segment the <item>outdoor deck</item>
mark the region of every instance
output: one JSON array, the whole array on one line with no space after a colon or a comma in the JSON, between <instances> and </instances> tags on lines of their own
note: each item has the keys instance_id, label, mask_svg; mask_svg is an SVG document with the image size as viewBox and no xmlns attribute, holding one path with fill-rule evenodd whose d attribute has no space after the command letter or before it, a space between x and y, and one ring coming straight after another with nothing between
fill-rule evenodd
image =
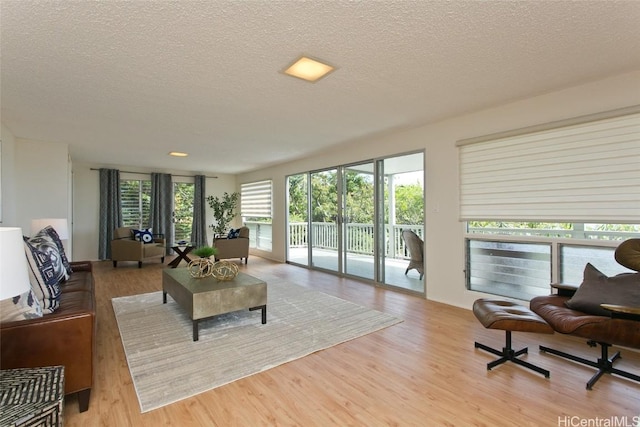
<instances>
[{"instance_id":1,"label":"outdoor deck","mask_svg":"<svg viewBox=\"0 0 640 427\"><path fill-rule=\"evenodd\" d=\"M385 260L385 279L379 281L383 284L421 293L424 293L424 278L419 280L419 273L414 269L410 271L405 276L405 271L409 261L405 260L389 258ZM347 275L359 277L370 280L374 279L374 256L349 254L346 271ZM337 271L338 261L338 252L325 249L314 249L313 266L315 268L331 271ZM308 265L307 252L307 248L296 248L290 250L288 260L290 262L307 266Z\"/></svg>"}]
</instances>

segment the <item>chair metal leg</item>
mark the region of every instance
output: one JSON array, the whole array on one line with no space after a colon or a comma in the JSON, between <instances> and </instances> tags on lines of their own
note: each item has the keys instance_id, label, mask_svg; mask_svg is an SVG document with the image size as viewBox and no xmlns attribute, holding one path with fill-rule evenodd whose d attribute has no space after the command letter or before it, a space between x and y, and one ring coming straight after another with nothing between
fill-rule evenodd
<instances>
[{"instance_id":1,"label":"chair metal leg","mask_svg":"<svg viewBox=\"0 0 640 427\"><path fill-rule=\"evenodd\" d=\"M605 373L614 374L630 379L634 381L640 382L640 376L624 371L618 369L613 366L614 362L621 357L620 352L616 352L613 356L609 357L608 350L611 345L606 343L598 342L595 344L599 344L601 348L601 357L594 361L590 360L564 352L543 346L540 346L540 351L548 353L567 359L599 369L586 384L586 389L591 390L594 385ZM590 340L589 345L593 346L593 342Z\"/></svg>"},{"instance_id":2,"label":"chair metal leg","mask_svg":"<svg viewBox=\"0 0 640 427\"><path fill-rule=\"evenodd\" d=\"M551 373L547 370L517 358L519 356L528 352L528 347L515 351L512 347L511 331L506 330L505 345L501 351L492 348L477 342L474 343L475 348L479 348L486 351L501 357L487 364L487 370L491 370L492 368L501 364L507 361L510 361L539 373L549 378Z\"/></svg>"}]
</instances>

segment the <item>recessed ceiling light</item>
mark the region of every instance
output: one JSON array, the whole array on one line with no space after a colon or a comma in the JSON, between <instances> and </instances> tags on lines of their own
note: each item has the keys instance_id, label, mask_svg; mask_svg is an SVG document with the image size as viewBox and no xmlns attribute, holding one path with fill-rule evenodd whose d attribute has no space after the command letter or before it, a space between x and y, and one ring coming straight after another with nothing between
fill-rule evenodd
<instances>
[{"instance_id":1,"label":"recessed ceiling light","mask_svg":"<svg viewBox=\"0 0 640 427\"><path fill-rule=\"evenodd\" d=\"M331 72L336 68L332 66L305 56L302 56L291 65L283 71L285 74L311 82L315 82L317 81Z\"/></svg>"},{"instance_id":2,"label":"recessed ceiling light","mask_svg":"<svg viewBox=\"0 0 640 427\"><path fill-rule=\"evenodd\" d=\"M188 153L172 151L172 152L167 153L171 156L178 157L187 157L188 155Z\"/></svg>"}]
</instances>

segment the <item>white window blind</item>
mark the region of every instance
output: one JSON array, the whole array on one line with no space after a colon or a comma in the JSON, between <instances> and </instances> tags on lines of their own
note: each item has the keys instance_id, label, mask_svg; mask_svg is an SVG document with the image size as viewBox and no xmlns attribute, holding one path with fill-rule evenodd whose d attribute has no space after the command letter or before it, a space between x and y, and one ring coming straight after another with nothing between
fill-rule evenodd
<instances>
[{"instance_id":1,"label":"white window blind","mask_svg":"<svg viewBox=\"0 0 640 427\"><path fill-rule=\"evenodd\" d=\"M481 142L459 141L460 189L460 220L497 220L553 222L640 223L640 114L636 108L632 113L513 136L491 139Z\"/></svg>"},{"instance_id":2,"label":"white window blind","mask_svg":"<svg viewBox=\"0 0 640 427\"><path fill-rule=\"evenodd\" d=\"M241 217L254 217L271 218L272 192L272 181L270 180L241 184Z\"/></svg>"}]
</instances>

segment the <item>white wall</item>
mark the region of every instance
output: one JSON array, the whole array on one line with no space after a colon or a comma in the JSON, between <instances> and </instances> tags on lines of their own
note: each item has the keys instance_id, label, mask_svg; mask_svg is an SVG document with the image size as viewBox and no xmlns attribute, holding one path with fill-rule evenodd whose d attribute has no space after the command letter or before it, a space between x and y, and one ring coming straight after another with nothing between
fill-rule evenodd
<instances>
[{"instance_id":1,"label":"white wall","mask_svg":"<svg viewBox=\"0 0 640 427\"><path fill-rule=\"evenodd\" d=\"M21 227L24 235L31 235L31 220L39 218L64 218L71 219L71 204L70 165L67 144L60 144L27 140L16 138L6 126L2 125L2 226ZM65 247L71 249L71 242L65 242Z\"/></svg>"},{"instance_id":2,"label":"white wall","mask_svg":"<svg viewBox=\"0 0 640 427\"><path fill-rule=\"evenodd\" d=\"M73 162L73 176L74 248L73 256L75 260L98 260L98 243L99 205L100 201L99 188L99 171L91 169L108 168L120 169L122 177L127 174L123 171L139 172L141 174L131 176L137 179L149 179L149 172L161 172L176 175L191 175L201 174L187 171L146 169L123 165L102 165ZM203 173L207 176L217 176L217 178L207 178L205 195L221 196L225 192L232 192L237 191L236 179L235 175ZM207 224L213 223L213 214L211 209L207 206ZM175 176L173 181L193 182L193 179ZM208 228L208 241L212 241L213 235Z\"/></svg>"},{"instance_id":3,"label":"white wall","mask_svg":"<svg viewBox=\"0 0 640 427\"><path fill-rule=\"evenodd\" d=\"M273 179L274 197L273 230L273 252L268 256L283 262L285 258L285 179L287 175L363 160L417 150L425 150L425 206L425 249L427 298L468 309L481 294L465 289L464 272L464 224L458 221L458 155L455 144L458 140L486 135L640 104L640 71L610 78L444 120L417 128L376 137L367 138L312 157L244 174L238 176L239 183L268 179Z\"/></svg>"},{"instance_id":4,"label":"white wall","mask_svg":"<svg viewBox=\"0 0 640 427\"><path fill-rule=\"evenodd\" d=\"M39 218L71 218L71 195L69 181L69 152L67 144L34 141L15 138L15 167L13 175L16 190L15 203L16 226L22 227L24 235L30 235L31 220Z\"/></svg>"},{"instance_id":5,"label":"white wall","mask_svg":"<svg viewBox=\"0 0 640 427\"><path fill-rule=\"evenodd\" d=\"M17 222L16 207L17 203L16 192L17 194L15 174L15 139L13 134L6 126L2 125L0 129L1 151L1 175L2 179L1 186L1 206L0 225L4 227L17 227Z\"/></svg>"}]
</instances>

